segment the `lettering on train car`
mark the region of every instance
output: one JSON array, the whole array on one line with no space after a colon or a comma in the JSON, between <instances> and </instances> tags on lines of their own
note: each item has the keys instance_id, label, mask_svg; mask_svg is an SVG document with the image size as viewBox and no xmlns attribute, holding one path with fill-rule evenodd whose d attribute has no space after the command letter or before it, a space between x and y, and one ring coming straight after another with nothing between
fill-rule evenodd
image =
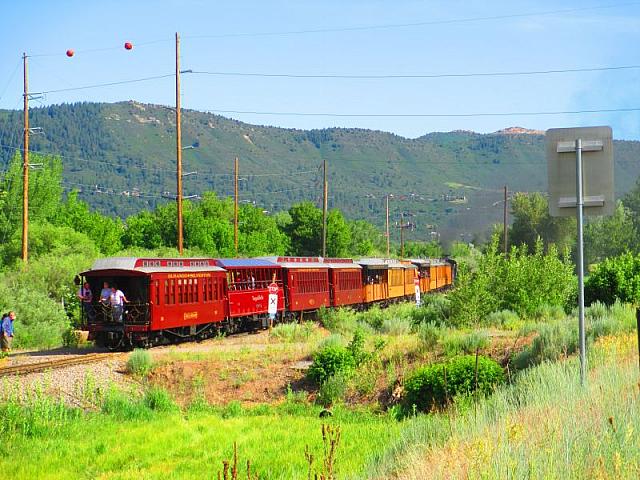
<instances>
[{"instance_id":1,"label":"lettering on train car","mask_svg":"<svg viewBox=\"0 0 640 480\"><path fill-rule=\"evenodd\" d=\"M194 320L198 318L198 312L196 311L192 312L185 312L183 316L184 320Z\"/></svg>"}]
</instances>

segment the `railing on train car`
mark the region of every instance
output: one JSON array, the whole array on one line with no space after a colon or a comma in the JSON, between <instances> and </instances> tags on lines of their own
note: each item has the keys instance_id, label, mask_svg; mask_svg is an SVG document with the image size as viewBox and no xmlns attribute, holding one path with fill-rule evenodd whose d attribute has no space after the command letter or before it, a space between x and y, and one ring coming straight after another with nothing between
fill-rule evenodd
<instances>
[{"instance_id":1,"label":"railing on train car","mask_svg":"<svg viewBox=\"0 0 640 480\"><path fill-rule=\"evenodd\" d=\"M127 325L147 325L150 321L150 311L148 303L127 303L124 307L122 317L122 321L118 321L114 317L114 310L112 306L108 304L104 304L100 302L92 305L93 310L92 314L87 312L83 313L84 318L86 325L99 325L110 324L115 325L123 323Z\"/></svg>"}]
</instances>

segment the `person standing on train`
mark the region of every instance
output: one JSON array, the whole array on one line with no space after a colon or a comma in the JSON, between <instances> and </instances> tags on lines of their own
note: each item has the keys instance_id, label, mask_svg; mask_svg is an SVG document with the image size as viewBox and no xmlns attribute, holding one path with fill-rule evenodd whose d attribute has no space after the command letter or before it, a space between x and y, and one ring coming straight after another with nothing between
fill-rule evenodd
<instances>
[{"instance_id":1,"label":"person standing on train","mask_svg":"<svg viewBox=\"0 0 640 480\"><path fill-rule=\"evenodd\" d=\"M105 281L103 284L103 287L101 291L100 298L100 302L104 304L105 305L109 304L110 298L111 292L112 294L112 289L110 288L109 283Z\"/></svg>"},{"instance_id":2,"label":"person standing on train","mask_svg":"<svg viewBox=\"0 0 640 480\"><path fill-rule=\"evenodd\" d=\"M90 286L88 282L84 282L83 286L79 289L78 296L81 301L82 307L86 317L87 321L92 322L94 319L94 311L92 303L93 299L93 295Z\"/></svg>"},{"instance_id":3,"label":"person standing on train","mask_svg":"<svg viewBox=\"0 0 640 480\"><path fill-rule=\"evenodd\" d=\"M116 288L116 286L111 286L111 293L109 298L112 308L113 321L117 323L122 323L123 311L124 307L124 303L128 303L128 300L122 291Z\"/></svg>"}]
</instances>

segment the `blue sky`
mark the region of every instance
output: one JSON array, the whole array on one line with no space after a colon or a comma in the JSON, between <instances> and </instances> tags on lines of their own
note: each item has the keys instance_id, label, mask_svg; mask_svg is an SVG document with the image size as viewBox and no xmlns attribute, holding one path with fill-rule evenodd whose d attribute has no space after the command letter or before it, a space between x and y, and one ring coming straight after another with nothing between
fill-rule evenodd
<instances>
[{"instance_id":1,"label":"blue sky","mask_svg":"<svg viewBox=\"0 0 640 480\"><path fill-rule=\"evenodd\" d=\"M202 71L313 74L382 75L522 71L628 65L640 65L640 2L592 1L538 2L426 1L256 1L214 2L201 0L115 1L2 1L0 36L0 108L21 108L22 76L20 55L25 50L30 57L30 91L44 91L173 73L174 69L174 32L181 33L182 68ZM425 79L308 79L183 75L183 107L201 110L226 110L272 112L311 112L383 114L452 114L482 112L557 111L640 107L640 69L514 77L485 77ZM488 132L515 125L536 129L570 126L610 124L617 139L640 139L640 112L546 116L426 118L349 118L244 114L225 114L245 122L298 128L353 127L378 129L413 138L429 132L461 129ZM111 101L129 100L170 105L175 102L173 78L124 85L50 94L32 105L80 101ZM365 26L433 22L573 9L583 9L577 12L400 27L285 35L234 35L240 33L279 32ZM121 47L125 40L135 44L131 52ZM69 60L63 53L71 47L77 54ZM610 8L584 9L603 5L616 5Z\"/></svg>"}]
</instances>

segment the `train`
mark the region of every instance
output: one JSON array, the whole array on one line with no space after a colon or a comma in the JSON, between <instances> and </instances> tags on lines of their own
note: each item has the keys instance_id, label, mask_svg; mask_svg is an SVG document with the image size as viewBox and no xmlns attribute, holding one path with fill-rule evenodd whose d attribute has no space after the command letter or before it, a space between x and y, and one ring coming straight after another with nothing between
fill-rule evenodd
<instances>
[{"instance_id":1,"label":"train","mask_svg":"<svg viewBox=\"0 0 640 480\"><path fill-rule=\"evenodd\" d=\"M420 294L442 290L452 286L456 271L456 262L450 259L422 259L404 260L373 258L362 259L283 256L253 258L157 258L113 257L97 259L90 270L79 273L77 283L88 283L94 300L82 308L82 321L96 345L112 349L143 348L180 341L203 339L226 333L266 328L273 322L302 320L313 316L319 309L347 307L363 310L375 304L381 305L420 298ZM123 292L127 298L122 315L115 315L111 303L101 301L100 294L105 282Z\"/></svg>"}]
</instances>

